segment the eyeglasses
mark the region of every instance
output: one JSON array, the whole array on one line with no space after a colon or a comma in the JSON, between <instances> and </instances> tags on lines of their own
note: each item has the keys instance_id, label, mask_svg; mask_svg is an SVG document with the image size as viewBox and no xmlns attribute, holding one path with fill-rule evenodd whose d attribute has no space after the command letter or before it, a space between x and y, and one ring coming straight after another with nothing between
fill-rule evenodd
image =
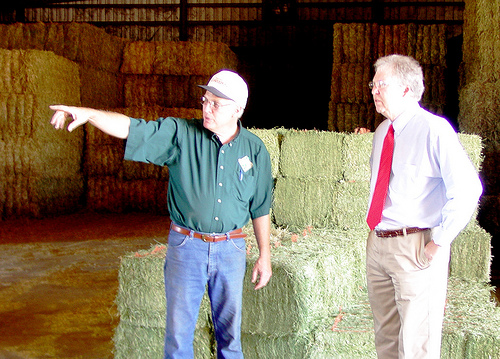
<instances>
[{"instance_id":1,"label":"eyeglasses","mask_svg":"<svg viewBox=\"0 0 500 359\"><path fill-rule=\"evenodd\" d=\"M216 111L225 106L231 105L232 103L221 104L221 103L215 101L209 100L205 97L204 96L202 97L200 102L202 106L204 106L208 105L215 111Z\"/></svg>"},{"instance_id":2,"label":"eyeglasses","mask_svg":"<svg viewBox=\"0 0 500 359\"><path fill-rule=\"evenodd\" d=\"M387 83L383 80L379 80L374 82L372 81L368 83L368 87L371 89L375 88L377 89L381 89L385 88L390 84L388 83Z\"/></svg>"}]
</instances>

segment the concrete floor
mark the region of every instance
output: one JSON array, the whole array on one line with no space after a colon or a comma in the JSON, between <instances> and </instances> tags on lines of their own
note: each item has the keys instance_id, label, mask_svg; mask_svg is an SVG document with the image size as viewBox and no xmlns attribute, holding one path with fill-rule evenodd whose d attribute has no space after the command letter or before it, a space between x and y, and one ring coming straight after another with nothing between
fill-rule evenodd
<instances>
[{"instance_id":1,"label":"concrete floor","mask_svg":"<svg viewBox=\"0 0 500 359\"><path fill-rule=\"evenodd\" d=\"M118 318L114 302L118 288L119 256L140 249L148 249L156 241L165 243L168 230L168 218L164 216L153 216L145 214L95 214L87 213L42 220L16 220L0 221L0 358L69 358L102 359L113 357L113 344L112 339Z\"/></svg>"}]
</instances>

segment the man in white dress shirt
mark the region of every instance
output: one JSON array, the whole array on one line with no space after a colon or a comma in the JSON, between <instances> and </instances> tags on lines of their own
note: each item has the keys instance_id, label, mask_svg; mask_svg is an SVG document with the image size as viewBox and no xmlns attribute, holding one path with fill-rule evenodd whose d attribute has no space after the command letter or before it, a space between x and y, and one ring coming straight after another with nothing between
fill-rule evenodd
<instances>
[{"instance_id":1,"label":"man in white dress shirt","mask_svg":"<svg viewBox=\"0 0 500 359\"><path fill-rule=\"evenodd\" d=\"M372 205L383 143L390 126L394 129L392 164L387 194L381 206L382 213L371 223L367 246L367 276L369 297L374 317L375 341L378 357L385 359L398 358L415 359L420 358L439 359L443 318L444 314L451 243L470 220L482 192L482 185L475 169L460 143L456 133L447 120L432 114L420 107L419 103L424 90L423 74L419 63L411 57L399 55L390 55L378 59L375 64L375 74L370 86L377 112L387 118L375 130L370 162L372 170L369 209ZM371 218L370 209L366 221Z\"/></svg>"}]
</instances>

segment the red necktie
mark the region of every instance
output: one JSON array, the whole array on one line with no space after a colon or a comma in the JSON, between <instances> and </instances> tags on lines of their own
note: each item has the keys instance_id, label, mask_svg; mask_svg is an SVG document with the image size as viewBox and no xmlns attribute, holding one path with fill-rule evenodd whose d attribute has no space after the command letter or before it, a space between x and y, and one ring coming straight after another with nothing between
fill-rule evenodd
<instances>
[{"instance_id":1,"label":"red necktie","mask_svg":"<svg viewBox=\"0 0 500 359\"><path fill-rule=\"evenodd\" d=\"M384 207L387 194L391 170L394 145L394 130L392 124L391 124L385 137L383 144L377 179L369 211L367 217L367 223L372 231L380 222L382 217L382 212Z\"/></svg>"}]
</instances>

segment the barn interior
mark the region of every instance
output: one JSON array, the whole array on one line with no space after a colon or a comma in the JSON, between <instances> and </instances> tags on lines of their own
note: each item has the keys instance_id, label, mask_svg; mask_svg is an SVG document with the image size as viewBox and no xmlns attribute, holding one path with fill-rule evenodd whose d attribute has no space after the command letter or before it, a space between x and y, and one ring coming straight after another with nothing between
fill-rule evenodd
<instances>
[{"instance_id":1,"label":"barn interior","mask_svg":"<svg viewBox=\"0 0 500 359\"><path fill-rule=\"evenodd\" d=\"M242 124L269 139L269 147L288 142L288 154L304 154L302 147L319 138L326 143L324 156L334 156L329 147L337 134L349 139L357 126L374 130L383 118L375 113L367 84L373 75L372 63L380 56L398 52L416 57L423 65L427 87L421 105L446 118L463 137L464 145L479 171L485 189L476 216L464 233L482 245L467 247L465 236L458 238L457 261L451 266L455 277L477 282L481 287L454 286L450 293L463 292L471 301L460 304L486 322L478 313L496 311L495 287L500 282L499 242L500 185L498 181L500 82L500 0L434 1L230 0L84 0L80 1L20 0L14 4L0 3L0 62L5 70L0 81L0 254L0 358L81 358L142 357L123 344L136 326L119 327L125 302L120 302L120 279L131 264L154 272L169 228L165 189L168 183L168 169L123 161L123 144L86 127L70 134L54 131L48 124L52 112L47 107L55 101L116 111L151 120L164 116L195 117L200 116L198 83L205 83L216 69L226 67L240 71L250 86L250 99ZM291 357L331 357L331 348L321 340L347 342L303 325L303 331L315 336L316 353L286 352L285 347L305 348L311 345L303 336L299 340L288 333L273 333L282 340L277 344L259 332L255 322L254 335L245 340L257 348L247 356L276 358L280 348ZM307 219L294 217L293 208L301 199L284 190L291 199L278 198L289 213L278 209L273 244L294 240L295 231L301 239L322 237L319 233L301 233L302 228L326 229L324 215L313 208ZM482 357L479 347L491 354L500 353L500 335L490 327L476 342L451 325L445 345L448 357ZM296 157L305 163L287 162L293 175L275 174L277 184L285 188L299 172L308 177L307 157ZM199 358L213 355L209 323L204 323L198 337ZM343 224L359 233L365 194L359 189L356 218L343 218ZM354 305L341 316L331 316L330 330L338 318L343 334L350 320L363 311ZM370 357L372 348L363 345L371 338L364 336L350 340L366 350L339 357ZM360 153L360 172L365 169L367 148L364 141L351 148ZM157 334L144 334L143 350L157 346ZM277 164L286 166L285 148L277 148ZM488 310L473 303L487 301ZM280 233L281 227L289 227L293 233ZM267 343L266 348L258 349L257 342ZM451 339L459 331L462 339ZM326 169L333 160L323 163Z\"/></svg>"}]
</instances>

